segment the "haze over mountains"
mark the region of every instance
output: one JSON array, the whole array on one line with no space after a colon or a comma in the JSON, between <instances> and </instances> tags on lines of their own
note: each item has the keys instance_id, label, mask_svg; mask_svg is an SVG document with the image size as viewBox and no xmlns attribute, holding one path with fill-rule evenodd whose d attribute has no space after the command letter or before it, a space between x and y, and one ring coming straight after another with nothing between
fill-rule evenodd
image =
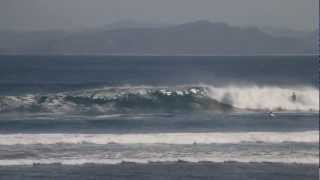
<instances>
[{"instance_id":1,"label":"haze over mountains","mask_svg":"<svg viewBox=\"0 0 320 180\"><path fill-rule=\"evenodd\" d=\"M245 55L268 54L317 54L317 33L300 33L292 31L282 31L278 32L272 29L263 30L253 27L238 27L229 25L225 23L214 23L207 21L198 21L177 25L170 25L148 24L129 21L127 22L120 22L111 24L101 28L76 31L57 31L25 32L0 32L0 54L48 55L99 55L103 54L124 55Z\"/></svg>"}]
</instances>

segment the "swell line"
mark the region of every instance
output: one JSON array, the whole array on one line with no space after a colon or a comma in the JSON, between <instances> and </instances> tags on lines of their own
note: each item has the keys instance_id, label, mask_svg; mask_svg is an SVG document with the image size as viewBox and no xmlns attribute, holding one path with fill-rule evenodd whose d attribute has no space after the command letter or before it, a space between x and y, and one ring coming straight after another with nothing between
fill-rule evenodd
<instances>
[{"instance_id":1,"label":"swell line","mask_svg":"<svg viewBox=\"0 0 320 180\"><path fill-rule=\"evenodd\" d=\"M34 144L57 144L61 143L66 144L79 144L83 143L102 144L108 144L112 143L123 144L196 144L215 144L213 143L222 144L232 143L253 142L276 143L291 142L314 143L319 143L319 131L306 131L304 132L248 132L226 133L214 132L216 133L165 133L143 134L6 134L0 135L0 145L12 145L21 144L25 145Z\"/></svg>"},{"instance_id":2,"label":"swell line","mask_svg":"<svg viewBox=\"0 0 320 180\"><path fill-rule=\"evenodd\" d=\"M146 159L132 159L128 158L122 159L100 159L102 158L83 159L79 158L75 159L13 159L6 159L0 160L0 166L7 166L28 165L51 164L75 165L92 164L110 164L133 163L141 164L156 163L167 163L169 162L174 163L178 162L201 163L218 163L231 162L250 163L254 162L259 163L287 163L312 164L320 164L316 158L286 158L288 157L282 158L277 157L275 158L266 157L256 158L257 157L251 158L244 158L230 157L226 159L224 158L195 158L189 157L191 158L164 158L158 159L154 158Z\"/></svg>"},{"instance_id":3,"label":"swell line","mask_svg":"<svg viewBox=\"0 0 320 180\"><path fill-rule=\"evenodd\" d=\"M319 93L317 89L313 87L287 87L287 88L272 86L258 87L260 86L235 86L217 87L209 85L197 85L195 86L152 87L139 86L117 87L109 87L98 89L92 89L58 93L50 94L34 94L18 96L0 96L0 113L21 112L25 112L38 113L42 112L47 113L53 112L58 113L100 113L107 114L133 112L174 111L226 111L243 110L266 111L292 111L315 112L319 111L319 102L317 97Z\"/></svg>"}]
</instances>

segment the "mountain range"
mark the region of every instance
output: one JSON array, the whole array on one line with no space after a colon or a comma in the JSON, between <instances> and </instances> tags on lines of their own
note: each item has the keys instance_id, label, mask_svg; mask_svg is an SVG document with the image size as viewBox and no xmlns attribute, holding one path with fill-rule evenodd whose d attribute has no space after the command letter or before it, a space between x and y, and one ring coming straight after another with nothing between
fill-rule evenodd
<instances>
[{"instance_id":1,"label":"mountain range","mask_svg":"<svg viewBox=\"0 0 320 180\"><path fill-rule=\"evenodd\" d=\"M240 27L234 26L224 23L215 23L207 21L197 21L176 25L166 25L162 26L158 25L138 24L133 22L125 23L116 23L100 28L77 31L58 31L18 32L6 31L0 32L0 54L21 55L123 55L247 55L270 54L316 54L318 53L316 32L297 35L293 33L289 35L282 33L275 35L262 30L256 27Z\"/></svg>"}]
</instances>

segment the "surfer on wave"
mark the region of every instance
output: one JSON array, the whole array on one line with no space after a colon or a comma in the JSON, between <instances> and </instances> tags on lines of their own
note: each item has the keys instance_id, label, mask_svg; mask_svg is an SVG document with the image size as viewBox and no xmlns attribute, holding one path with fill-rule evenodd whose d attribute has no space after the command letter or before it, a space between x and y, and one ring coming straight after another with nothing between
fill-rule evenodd
<instances>
[{"instance_id":1,"label":"surfer on wave","mask_svg":"<svg viewBox=\"0 0 320 180\"><path fill-rule=\"evenodd\" d=\"M294 102L296 101L297 97L294 91L291 96L291 101Z\"/></svg>"},{"instance_id":2,"label":"surfer on wave","mask_svg":"<svg viewBox=\"0 0 320 180\"><path fill-rule=\"evenodd\" d=\"M275 115L271 110L269 113L270 118L271 117L275 117Z\"/></svg>"}]
</instances>

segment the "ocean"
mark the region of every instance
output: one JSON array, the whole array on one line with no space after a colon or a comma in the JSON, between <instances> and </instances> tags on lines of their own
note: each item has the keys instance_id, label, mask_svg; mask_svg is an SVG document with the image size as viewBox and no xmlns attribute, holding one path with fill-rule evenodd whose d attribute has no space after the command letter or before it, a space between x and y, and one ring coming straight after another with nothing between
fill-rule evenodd
<instances>
[{"instance_id":1,"label":"ocean","mask_svg":"<svg viewBox=\"0 0 320 180\"><path fill-rule=\"evenodd\" d=\"M319 155L319 109L318 64L316 56L0 56L0 179L165 179L318 179Z\"/></svg>"}]
</instances>

